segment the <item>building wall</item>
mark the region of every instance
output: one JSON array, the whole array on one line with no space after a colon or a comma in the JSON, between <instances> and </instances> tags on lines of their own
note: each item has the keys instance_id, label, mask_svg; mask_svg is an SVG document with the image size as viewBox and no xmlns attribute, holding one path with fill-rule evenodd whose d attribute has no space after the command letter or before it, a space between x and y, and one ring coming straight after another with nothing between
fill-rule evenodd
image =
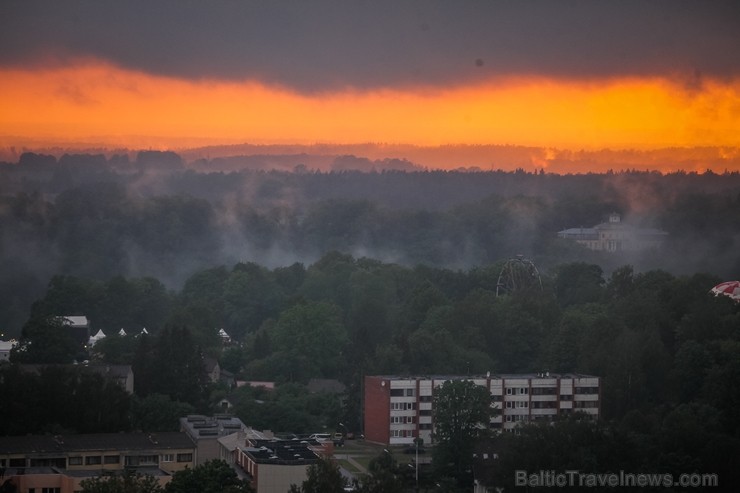
<instances>
[{"instance_id":1,"label":"building wall","mask_svg":"<svg viewBox=\"0 0 740 493\"><path fill-rule=\"evenodd\" d=\"M382 377L366 376L364 383L364 431L365 439L369 441L381 443L389 443L390 433L390 403L389 382Z\"/></svg>"},{"instance_id":2,"label":"building wall","mask_svg":"<svg viewBox=\"0 0 740 493\"><path fill-rule=\"evenodd\" d=\"M266 464L258 464L259 473L256 488L256 493L284 493L290 490L291 483L300 486L307 478L308 465L288 465Z\"/></svg>"}]
</instances>

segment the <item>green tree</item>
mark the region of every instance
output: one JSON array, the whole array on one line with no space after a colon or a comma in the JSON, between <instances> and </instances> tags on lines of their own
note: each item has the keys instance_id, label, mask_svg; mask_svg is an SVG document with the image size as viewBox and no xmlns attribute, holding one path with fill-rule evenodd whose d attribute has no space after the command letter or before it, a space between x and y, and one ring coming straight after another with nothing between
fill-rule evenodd
<instances>
[{"instance_id":1,"label":"green tree","mask_svg":"<svg viewBox=\"0 0 740 493\"><path fill-rule=\"evenodd\" d=\"M187 469L174 473L171 480L165 487L165 493L254 493L254 490L249 482L239 479L236 473L224 460L211 460L192 469Z\"/></svg>"},{"instance_id":2,"label":"green tree","mask_svg":"<svg viewBox=\"0 0 740 493\"><path fill-rule=\"evenodd\" d=\"M341 321L340 311L335 305L325 302L309 302L296 305L282 313L274 329L273 342L275 351L283 352L282 358L289 358L290 362L303 363L300 373L296 372L286 376L291 380L307 379L315 376L336 377L342 364L342 355L347 339L347 332Z\"/></svg>"},{"instance_id":3,"label":"green tree","mask_svg":"<svg viewBox=\"0 0 740 493\"><path fill-rule=\"evenodd\" d=\"M135 397L132 402L131 411L131 421L134 429L146 432L167 431L179 431L179 418L193 413L196 409L190 404L171 400L169 396L161 394L151 394L141 398Z\"/></svg>"},{"instance_id":4,"label":"green tree","mask_svg":"<svg viewBox=\"0 0 740 493\"><path fill-rule=\"evenodd\" d=\"M46 364L65 364L72 363L75 357L80 355L82 348L79 343L75 341L68 328L64 323L62 318L53 316L39 316L31 319L24 325L19 345L12 350L11 360L23 363Z\"/></svg>"},{"instance_id":5,"label":"green tree","mask_svg":"<svg viewBox=\"0 0 740 493\"><path fill-rule=\"evenodd\" d=\"M155 477L151 475L133 474L127 472L119 476L104 476L91 478L82 480L80 484L82 488L81 493L162 493L164 490Z\"/></svg>"},{"instance_id":6,"label":"green tree","mask_svg":"<svg viewBox=\"0 0 740 493\"><path fill-rule=\"evenodd\" d=\"M369 474L363 477L360 482L358 491L361 493L401 493L403 490L403 484L397 462L390 452L384 450L382 453L371 460L368 467Z\"/></svg>"},{"instance_id":7,"label":"green tree","mask_svg":"<svg viewBox=\"0 0 740 493\"><path fill-rule=\"evenodd\" d=\"M308 467L307 478L300 487L294 484L290 488L289 493L344 493L345 481L341 474L338 466L329 458L320 457L317 462Z\"/></svg>"},{"instance_id":8,"label":"green tree","mask_svg":"<svg viewBox=\"0 0 740 493\"><path fill-rule=\"evenodd\" d=\"M569 305L592 302L596 302L601 300L605 291L605 282L603 278L603 271L601 267L597 265L580 262L574 262L576 263L564 264L559 267L555 281L555 290L558 301L564 307Z\"/></svg>"},{"instance_id":9,"label":"green tree","mask_svg":"<svg viewBox=\"0 0 740 493\"><path fill-rule=\"evenodd\" d=\"M435 471L441 476L454 478L461 489L472 485L472 473L473 455L477 441L487 435L489 422L494 413L491 403L491 395L487 389L468 380L451 380L446 382L436 390L434 395L433 418L435 425L434 437L437 444L434 450L433 460Z\"/></svg>"}]
</instances>

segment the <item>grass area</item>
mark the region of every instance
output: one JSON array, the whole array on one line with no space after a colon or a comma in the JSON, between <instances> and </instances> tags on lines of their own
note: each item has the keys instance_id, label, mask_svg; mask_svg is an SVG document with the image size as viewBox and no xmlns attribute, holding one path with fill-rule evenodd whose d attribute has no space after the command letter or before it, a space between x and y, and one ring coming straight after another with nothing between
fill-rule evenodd
<instances>
[{"instance_id":1,"label":"grass area","mask_svg":"<svg viewBox=\"0 0 740 493\"><path fill-rule=\"evenodd\" d=\"M335 454L335 458L338 462L340 466L351 473L355 475L361 474L364 472L356 468L352 463L345 459L341 458L342 457Z\"/></svg>"}]
</instances>

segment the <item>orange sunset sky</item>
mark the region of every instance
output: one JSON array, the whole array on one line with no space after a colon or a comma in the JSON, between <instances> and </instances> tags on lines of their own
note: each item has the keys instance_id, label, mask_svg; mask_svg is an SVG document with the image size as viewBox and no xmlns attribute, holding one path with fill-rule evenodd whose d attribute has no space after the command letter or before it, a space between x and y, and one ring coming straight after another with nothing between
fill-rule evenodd
<instances>
[{"instance_id":1,"label":"orange sunset sky","mask_svg":"<svg viewBox=\"0 0 740 493\"><path fill-rule=\"evenodd\" d=\"M625 2L619 12L608 2L401 2L371 5L359 2L243 3L206 7L197 3L164 1L154 7L142 2L66 6L44 1L3 3L0 20L0 146L86 146L184 148L215 144L399 143L426 146L454 144L496 144L571 149L737 148L740 142L740 34L740 10L731 2Z\"/></svg>"}]
</instances>

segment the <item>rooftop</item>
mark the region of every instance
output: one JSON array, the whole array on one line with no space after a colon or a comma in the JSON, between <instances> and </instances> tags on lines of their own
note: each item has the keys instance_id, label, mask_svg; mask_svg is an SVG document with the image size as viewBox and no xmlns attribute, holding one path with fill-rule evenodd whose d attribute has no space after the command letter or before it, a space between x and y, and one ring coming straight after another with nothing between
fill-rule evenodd
<instances>
[{"instance_id":1,"label":"rooftop","mask_svg":"<svg viewBox=\"0 0 740 493\"><path fill-rule=\"evenodd\" d=\"M196 440L203 439L215 439L222 437L241 431L246 431L247 428L241 420L234 416L226 414L218 414L213 416L197 415L189 415L180 419L180 425L182 430L186 432Z\"/></svg>"},{"instance_id":2,"label":"rooftop","mask_svg":"<svg viewBox=\"0 0 740 493\"><path fill-rule=\"evenodd\" d=\"M241 450L257 463L267 463L289 465L305 465L314 463L318 458L316 454L307 443L302 442L295 440L250 440L251 446L242 447Z\"/></svg>"},{"instance_id":3,"label":"rooftop","mask_svg":"<svg viewBox=\"0 0 740 493\"><path fill-rule=\"evenodd\" d=\"M381 378L391 380L414 380L418 379L441 380L465 380L488 379L486 378L497 379L530 378L599 378L596 376L577 373L562 373L544 372L536 373L513 373L460 375L407 375L403 376L397 375L369 375L369 377L376 378Z\"/></svg>"},{"instance_id":4,"label":"rooftop","mask_svg":"<svg viewBox=\"0 0 740 493\"><path fill-rule=\"evenodd\" d=\"M157 433L109 433L87 434L43 435L9 436L0 437L0 454L14 454L18 453L31 454L37 453L41 454L50 453L116 450L121 451L127 451L161 449L183 449L194 448L194 443L186 434L179 432L161 432Z\"/></svg>"}]
</instances>

